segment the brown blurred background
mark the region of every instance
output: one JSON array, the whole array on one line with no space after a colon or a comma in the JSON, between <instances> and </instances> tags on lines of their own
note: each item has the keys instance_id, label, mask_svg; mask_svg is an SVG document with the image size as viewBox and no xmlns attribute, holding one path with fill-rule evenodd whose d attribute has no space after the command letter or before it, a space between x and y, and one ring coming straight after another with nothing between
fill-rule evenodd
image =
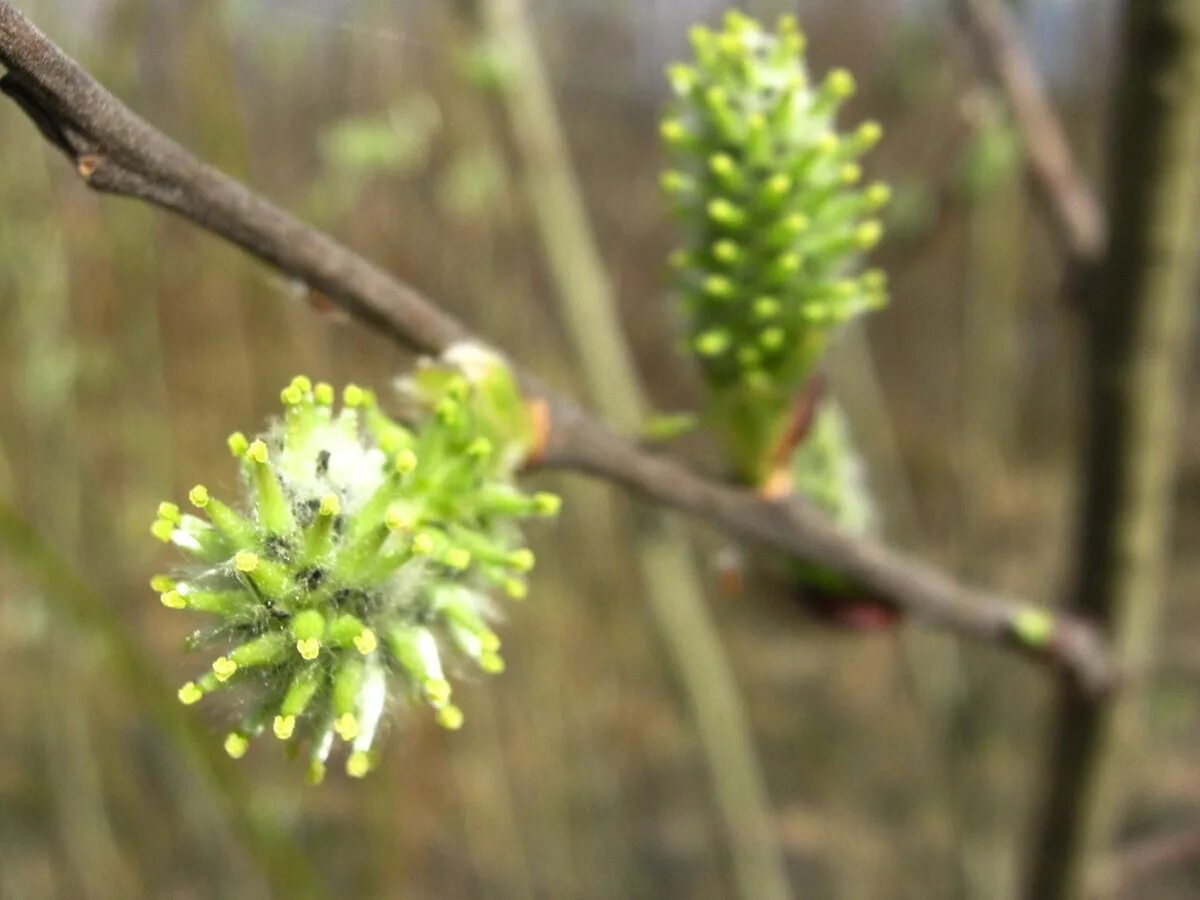
<instances>
[{"instance_id":1,"label":"brown blurred background","mask_svg":"<svg viewBox=\"0 0 1200 900\"><path fill-rule=\"evenodd\" d=\"M296 373L384 388L410 361L378 336L309 305L301 289L191 227L134 203L90 195L14 107L0 105L0 490L62 557L18 567L0 541L0 898L402 897L707 898L735 896L726 835L689 707L638 585L627 506L579 478L537 476L567 498L561 527L532 530L540 562L529 600L506 616L507 673L459 688L468 726L449 735L420 715L395 722L382 766L363 783L336 776L314 789L266 738L237 767L214 756L224 725L219 702L182 713L171 696L198 664L180 649L189 624L159 605L146 580L173 559L147 532L158 500L182 498L190 484L234 485L223 436L275 413L279 389ZM893 305L841 341L829 364L871 471L889 540L970 579L1053 604L1067 572L1078 424L1078 334L1051 239L1025 192L1018 142L997 99L981 88L941 3L918 0L811 0L798 5L814 71L848 65L862 86L848 117L880 119L888 136L866 167L895 186L889 236L875 256L893 277ZM134 109L190 148L414 283L553 383L582 396L520 184L480 73L477 37L451 4L426 0L25 0L22 9ZM994 650L908 627L865 637L814 624L779 586L759 577L741 599L722 597L709 576L710 599L749 719L793 893L802 898L1016 897L1043 761L1050 684L1044 671ZM673 350L677 330L662 271L674 234L656 187L663 64L685 52L687 27L724 9L712 0L544 0L531 4L580 181L642 372L658 409L689 409L699 397L689 363ZM1199 604L1189 587L1200 573L1200 435L1194 415L1186 429L1169 613L1153 684L1149 739L1133 780L1127 842L1158 834L1200 814ZM1016 10L1088 171L1101 171L1114 34L1109 0L1022 0ZM1200 894L1200 866L1185 863L1147 873L1129 896L1184 898ZM715 469L714 449L695 436L675 450ZM697 528L703 570L724 539ZM748 11L771 17L798 4L755 2Z\"/></svg>"}]
</instances>

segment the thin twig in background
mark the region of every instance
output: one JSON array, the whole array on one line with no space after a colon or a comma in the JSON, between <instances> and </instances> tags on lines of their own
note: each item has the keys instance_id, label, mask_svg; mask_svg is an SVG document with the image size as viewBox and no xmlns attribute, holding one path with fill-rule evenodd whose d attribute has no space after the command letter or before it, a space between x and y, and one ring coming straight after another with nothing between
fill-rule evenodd
<instances>
[{"instance_id":1,"label":"thin twig in background","mask_svg":"<svg viewBox=\"0 0 1200 900\"><path fill-rule=\"evenodd\" d=\"M1025 145L1030 176L1036 188L1035 195L1048 218L1053 232L1072 263L1086 267L1100 256L1104 246L1107 228L1105 212L1074 158L1061 123L1051 105L1040 77L1026 49L1018 38L1015 25L1007 8L997 0L954 0L954 10L962 28L972 41L979 61L988 76L1004 93Z\"/></svg>"},{"instance_id":2,"label":"thin twig in background","mask_svg":"<svg viewBox=\"0 0 1200 900\"><path fill-rule=\"evenodd\" d=\"M0 60L9 71L0 86L36 119L45 135L73 161L80 176L95 190L139 198L176 213L221 236L328 297L369 326L410 348L433 353L474 335L414 289L196 158L130 111L37 30L6 0L0 0ZM544 462L584 471L739 535L806 560L816 560L861 586L864 591L909 612L915 619L968 636L1030 651L1017 637L1021 623L1034 610L1026 603L992 592L961 585L941 571L870 541L848 536L806 505L796 501L771 501L703 477L675 461L650 453L595 419L570 400L544 390L527 374L523 379L531 395L545 399L553 420ZM1051 639L1030 655L1065 667L1086 693L1105 692L1119 678L1097 629L1081 619L1056 616Z\"/></svg>"},{"instance_id":3,"label":"thin twig in background","mask_svg":"<svg viewBox=\"0 0 1200 900\"><path fill-rule=\"evenodd\" d=\"M543 251L555 285L562 317L579 360L582 377L597 408L612 423L630 432L640 427L647 405L628 341L621 330L617 298L601 258L562 131L552 91L523 0L471 0L481 33L502 62L503 78L499 92ZM717 626L706 605L704 585L686 530L659 509L634 510L637 527L635 552L645 596L662 642L685 691L714 788L714 798L729 844L732 868L740 896L748 900L787 900L792 894L751 724Z\"/></svg>"},{"instance_id":4,"label":"thin twig in background","mask_svg":"<svg viewBox=\"0 0 1200 900\"><path fill-rule=\"evenodd\" d=\"M1074 683L1061 685L1057 736L1048 777L1045 815L1035 834L1035 862L1028 896L1049 900L1090 896L1088 880L1095 872L1091 862L1106 849L1119 822L1122 803L1134 776L1148 673L1155 654L1167 590L1178 448L1195 310L1200 224L1200 5L1191 0L1126 0L1123 9L1123 68L1116 81L1110 173L1112 231L1086 317L1090 369L1077 569L1071 591L1072 608L1105 624L1128 682L1123 690L1103 700L1081 695Z\"/></svg>"}]
</instances>

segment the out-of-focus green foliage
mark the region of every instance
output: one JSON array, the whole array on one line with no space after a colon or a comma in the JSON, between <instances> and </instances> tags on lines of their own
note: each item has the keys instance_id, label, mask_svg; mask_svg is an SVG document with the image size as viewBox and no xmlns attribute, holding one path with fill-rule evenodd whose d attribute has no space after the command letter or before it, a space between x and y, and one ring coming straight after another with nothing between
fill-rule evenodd
<instances>
[{"instance_id":1,"label":"out-of-focus green foliage","mask_svg":"<svg viewBox=\"0 0 1200 900\"><path fill-rule=\"evenodd\" d=\"M428 161L431 147L441 125L441 113L435 100L427 94L414 92L399 100L390 108L378 114L342 118L321 134L318 146L323 172L314 182L309 200L310 213L317 219L337 218L354 208L373 179L384 177L401 178L423 169Z\"/></svg>"}]
</instances>

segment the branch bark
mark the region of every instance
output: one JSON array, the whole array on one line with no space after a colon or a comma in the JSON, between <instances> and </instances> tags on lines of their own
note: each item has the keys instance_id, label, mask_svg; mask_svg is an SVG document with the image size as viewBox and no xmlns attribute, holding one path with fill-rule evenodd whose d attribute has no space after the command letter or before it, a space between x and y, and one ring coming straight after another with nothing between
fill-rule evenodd
<instances>
[{"instance_id":1,"label":"branch bark","mask_svg":"<svg viewBox=\"0 0 1200 900\"><path fill-rule=\"evenodd\" d=\"M81 178L94 190L141 199L184 217L327 296L365 324L412 350L434 353L475 335L422 294L192 155L130 111L51 42L6 0L0 0L0 61L8 71L0 86L35 122L48 139L72 160ZM916 619L977 639L1007 645L1064 668L1085 695L1104 693L1119 678L1107 648L1095 628L1080 618L1056 616L1048 640L1029 642L1021 625L1036 609L1017 599L959 584L935 568L869 541L845 535L826 519L798 501L770 501L701 476L678 462L651 453L598 421L573 401L544 388L535 378L519 371L530 397L545 400L553 423L542 463L583 471L744 538L839 571L878 599L904 609Z\"/></svg>"},{"instance_id":2,"label":"branch bark","mask_svg":"<svg viewBox=\"0 0 1200 900\"><path fill-rule=\"evenodd\" d=\"M1008 102L1024 143L1036 197L1048 219L1055 236L1073 264L1086 267L1098 259L1104 247L1107 228L1103 207L1081 172L1073 156L1060 121L1053 109L1034 63L1020 40L1008 9L996 0L954 0L954 9L963 30L973 43L979 60L988 77L1000 87Z\"/></svg>"},{"instance_id":3,"label":"branch bark","mask_svg":"<svg viewBox=\"0 0 1200 900\"><path fill-rule=\"evenodd\" d=\"M1105 623L1128 683L1120 695L1101 700L1081 695L1074 684L1062 685L1058 737L1049 775L1048 807L1037 836L1031 898L1090 897L1091 862L1111 838L1134 761L1145 688L1164 605L1177 448L1195 305L1200 207L1200 6L1192 0L1126 0L1124 7L1124 62L1114 114L1113 155L1110 161L1113 230L1097 284L1102 286L1087 314L1090 362L1089 411L1078 567L1073 593L1073 609Z\"/></svg>"}]
</instances>

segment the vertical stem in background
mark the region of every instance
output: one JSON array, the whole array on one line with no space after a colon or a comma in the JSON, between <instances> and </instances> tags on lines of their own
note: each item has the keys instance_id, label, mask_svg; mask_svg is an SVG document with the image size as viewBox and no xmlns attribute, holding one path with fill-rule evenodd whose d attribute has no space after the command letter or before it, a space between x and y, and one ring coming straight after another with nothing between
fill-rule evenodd
<instances>
[{"instance_id":1,"label":"vertical stem in background","mask_svg":"<svg viewBox=\"0 0 1200 900\"><path fill-rule=\"evenodd\" d=\"M1085 897L1089 863L1112 837L1132 763L1146 681L1163 607L1178 435L1195 293L1200 177L1200 6L1192 0L1126 0L1124 7L1124 66L1118 75L1111 168L1111 236L1088 313L1091 373L1088 403L1090 418L1074 606L1106 624L1129 680L1123 691L1107 700L1091 701L1066 682L1062 685L1058 740L1053 755L1046 812L1038 833L1030 896L1038 898Z\"/></svg>"},{"instance_id":2,"label":"vertical stem in background","mask_svg":"<svg viewBox=\"0 0 1200 900\"><path fill-rule=\"evenodd\" d=\"M503 54L505 80L503 94L514 144L522 158L526 188L562 311L590 395L602 414L616 427L630 432L639 429L646 405L630 349L621 332L616 299L593 236L523 0L475 0L486 38ZM715 797L729 838L734 872L740 894L748 900L790 897L785 860L776 839L770 807L749 723L716 627L705 606L702 580L693 561L686 530L657 511L638 511L637 558L643 585L660 633L688 697L714 785Z\"/></svg>"},{"instance_id":3,"label":"vertical stem in background","mask_svg":"<svg viewBox=\"0 0 1200 900\"><path fill-rule=\"evenodd\" d=\"M1012 448L1016 390L1014 346L1020 302L1023 223L1022 186L1016 178L989 185L970 206L968 223L967 292L962 345L962 445L959 576L999 584L996 564L1006 549L997 545L997 501L1004 486L1006 453ZM1014 766L1010 736L1018 717L1011 685L1021 675L991 653L961 654L956 674L960 686L946 721L956 828L963 895L978 900L1001 900L1018 894L1014 821ZM982 97L983 128L997 128L998 109Z\"/></svg>"}]
</instances>

